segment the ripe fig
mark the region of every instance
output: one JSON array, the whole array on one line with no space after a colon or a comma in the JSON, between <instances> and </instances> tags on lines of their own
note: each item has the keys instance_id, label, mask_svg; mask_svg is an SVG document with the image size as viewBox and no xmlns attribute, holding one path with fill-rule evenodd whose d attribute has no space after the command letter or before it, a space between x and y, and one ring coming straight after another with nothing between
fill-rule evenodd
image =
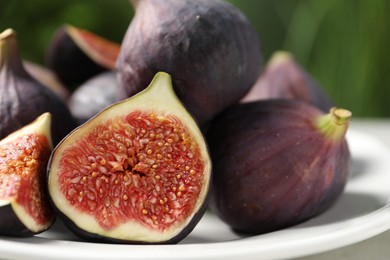
<instances>
[{"instance_id":1,"label":"ripe fig","mask_svg":"<svg viewBox=\"0 0 390 260\"><path fill-rule=\"evenodd\" d=\"M27 61L23 61L23 65L26 70L29 74L43 85L50 88L54 92L65 101L67 101L70 95L69 90L60 82L59 81L52 71L45 67L32 62Z\"/></svg>"},{"instance_id":2,"label":"ripe fig","mask_svg":"<svg viewBox=\"0 0 390 260\"><path fill-rule=\"evenodd\" d=\"M276 98L291 99L296 99L304 101L316 106L325 112L328 112L330 108L334 106L334 103L329 96L313 77L298 64L291 53L284 51L277 51L272 56L265 69L247 95L243 98L242 102L249 102L259 100Z\"/></svg>"},{"instance_id":3,"label":"ripe fig","mask_svg":"<svg viewBox=\"0 0 390 260\"><path fill-rule=\"evenodd\" d=\"M112 104L119 101L118 96L118 86L115 72L111 71L107 71L99 74L95 76L88 80L76 89L72 94L69 100L68 105L73 116L78 122L80 124L84 123L103 109Z\"/></svg>"},{"instance_id":4,"label":"ripe fig","mask_svg":"<svg viewBox=\"0 0 390 260\"><path fill-rule=\"evenodd\" d=\"M169 74L159 72L147 89L132 97L108 107L67 136L53 151L48 168L48 190L56 210L70 230L80 237L91 241L125 243L176 243L189 234L204 213L207 205L211 174L211 164L205 141L195 122L174 94Z\"/></svg>"},{"instance_id":5,"label":"ripe fig","mask_svg":"<svg viewBox=\"0 0 390 260\"><path fill-rule=\"evenodd\" d=\"M213 189L211 195L210 208L234 230L245 233L258 234L274 231L297 224L320 214L331 206L341 195L347 182L350 170L351 157L345 137L351 113L345 109L333 108L327 115L312 105L301 101L284 99L278 100L274 99L237 105L228 109L215 119L211 126L208 138L213 164Z\"/></svg>"},{"instance_id":6,"label":"ripe fig","mask_svg":"<svg viewBox=\"0 0 390 260\"><path fill-rule=\"evenodd\" d=\"M0 141L0 235L15 236L30 236L44 231L50 227L54 219L54 213L51 207L47 193L45 177L48 160L53 147L50 133L51 113L45 113L31 123L16 131Z\"/></svg>"},{"instance_id":7,"label":"ripe fig","mask_svg":"<svg viewBox=\"0 0 390 260\"><path fill-rule=\"evenodd\" d=\"M114 70L120 47L120 44L111 41L87 30L68 25L64 25L57 30L49 44L46 55L46 65L55 73L62 83L71 89L83 83L93 76L106 70Z\"/></svg>"},{"instance_id":8,"label":"ripe fig","mask_svg":"<svg viewBox=\"0 0 390 260\"><path fill-rule=\"evenodd\" d=\"M262 63L262 55L259 40L255 30L244 15L237 9L228 3L223 1L197 0L199 1L185 0L180 1L174 0L144 0L131 2L135 5L135 13L123 40L117 62L118 77L121 90L120 98L125 98L135 94L146 87L157 71L165 71L172 75L174 88L178 96L201 126L222 110L240 100L255 82L259 75Z\"/></svg>"},{"instance_id":9,"label":"ripe fig","mask_svg":"<svg viewBox=\"0 0 390 260\"><path fill-rule=\"evenodd\" d=\"M0 36L0 138L3 138L14 131L31 122L40 115L46 112L51 112L53 119L52 136L54 144L56 144L77 125L76 124L67 106L61 98L50 89L41 84L27 73L20 58L15 33L12 29L6 29Z\"/></svg>"}]
</instances>

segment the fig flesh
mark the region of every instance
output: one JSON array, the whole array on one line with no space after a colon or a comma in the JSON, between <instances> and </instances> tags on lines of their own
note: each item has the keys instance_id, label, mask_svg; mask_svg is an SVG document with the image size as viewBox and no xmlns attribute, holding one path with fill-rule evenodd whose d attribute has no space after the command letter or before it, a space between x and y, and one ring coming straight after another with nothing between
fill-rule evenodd
<instances>
[{"instance_id":1,"label":"fig flesh","mask_svg":"<svg viewBox=\"0 0 390 260\"><path fill-rule=\"evenodd\" d=\"M69 25L64 25L57 30L49 44L46 55L46 64L57 76L62 83L72 90L77 86L83 83L90 78L106 70L114 70L120 47L120 44L116 43L84 29Z\"/></svg>"},{"instance_id":2,"label":"fig flesh","mask_svg":"<svg viewBox=\"0 0 390 260\"><path fill-rule=\"evenodd\" d=\"M52 116L52 136L54 144L56 144L77 125L76 124L67 106L63 100L48 87L46 87L30 76L25 69L20 58L15 33L12 29L6 29L0 36L0 138L3 138L14 131L30 123L43 113L50 112Z\"/></svg>"},{"instance_id":3,"label":"fig flesh","mask_svg":"<svg viewBox=\"0 0 390 260\"><path fill-rule=\"evenodd\" d=\"M123 40L117 62L118 77L121 90L120 98L126 98L133 95L146 87L157 71L164 71L172 75L174 88L178 96L200 125L207 123L211 118L224 109L240 100L255 82L260 73L262 62L262 54L259 40L255 30L244 15L237 9L228 3L223 1L197 0L199 1L185 0L180 1L172 0L161 1L155 0L132 1L135 7L135 13Z\"/></svg>"},{"instance_id":4,"label":"fig flesh","mask_svg":"<svg viewBox=\"0 0 390 260\"><path fill-rule=\"evenodd\" d=\"M51 114L45 113L30 124L16 131L0 141L0 235L15 236L30 236L47 230L53 222L54 218L54 213L51 207L47 193L45 177L48 160L53 147L50 132Z\"/></svg>"},{"instance_id":5,"label":"fig flesh","mask_svg":"<svg viewBox=\"0 0 390 260\"><path fill-rule=\"evenodd\" d=\"M211 174L211 164L205 141L195 122L174 94L169 74L159 72L148 88L133 97L117 103L105 109L67 136L53 151L48 168L48 190L56 210L67 227L80 237L90 241L121 243L176 243L189 234L204 213L207 205Z\"/></svg>"},{"instance_id":6,"label":"fig flesh","mask_svg":"<svg viewBox=\"0 0 390 260\"><path fill-rule=\"evenodd\" d=\"M330 207L341 195L347 182L350 170L351 158L345 137L351 114L348 110L334 108L327 114L307 103L295 100L275 99L236 105L228 109L215 120L211 126L208 138L213 164L213 186L210 203L210 208L235 231L252 234L260 234L277 230L295 225L320 214Z\"/></svg>"},{"instance_id":7,"label":"fig flesh","mask_svg":"<svg viewBox=\"0 0 390 260\"><path fill-rule=\"evenodd\" d=\"M88 80L76 89L72 94L69 100L68 105L73 116L78 122L80 124L84 123L103 109L110 105L119 101L118 96L118 86L116 77L116 73L112 71L108 71L97 75Z\"/></svg>"},{"instance_id":8,"label":"fig flesh","mask_svg":"<svg viewBox=\"0 0 390 260\"><path fill-rule=\"evenodd\" d=\"M286 51L277 51L272 56L265 69L247 95L242 100L243 103L252 101L276 98L295 99L307 102L321 109L322 111L327 112L334 106L334 103L325 91L314 78L297 63L292 54Z\"/></svg>"}]
</instances>

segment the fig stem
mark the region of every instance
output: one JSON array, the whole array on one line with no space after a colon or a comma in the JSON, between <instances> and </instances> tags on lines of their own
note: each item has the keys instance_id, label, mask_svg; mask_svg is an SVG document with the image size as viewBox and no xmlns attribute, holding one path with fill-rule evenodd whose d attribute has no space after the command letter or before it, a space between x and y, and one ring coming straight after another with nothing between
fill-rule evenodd
<instances>
[{"instance_id":1,"label":"fig stem","mask_svg":"<svg viewBox=\"0 0 390 260\"><path fill-rule=\"evenodd\" d=\"M6 65L7 65L16 69L22 69L19 71L24 71L24 69L20 57L16 39L16 32L12 29L10 28L0 33L0 69L1 69Z\"/></svg>"},{"instance_id":2,"label":"fig stem","mask_svg":"<svg viewBox=\"0 0 390 260\"><path fill-rule=\"evenodd\" d=\"M349 124L352 114L349 110L334 107L331 108L329 113L324 115L317 118L316 125L319 130L328 138L335 140L342 140L345 136L347 130L349 126Z\"/></svg>"}]
</instances>

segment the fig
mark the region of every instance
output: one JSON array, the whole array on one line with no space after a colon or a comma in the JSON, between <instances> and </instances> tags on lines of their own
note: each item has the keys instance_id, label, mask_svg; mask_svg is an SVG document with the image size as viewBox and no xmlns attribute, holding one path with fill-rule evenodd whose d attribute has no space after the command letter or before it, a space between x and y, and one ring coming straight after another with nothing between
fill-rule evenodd
<instances>
[{"instance_id":1,"label":"fig","mask_svg":"<svg viewBox=\"0 0 390 260\"><path fill-rule=\"evenodd\" d=\"M50 112L53 118L52 135L54 144L56 144L77 125L76 124L67 106L63 100L49 88L44 86L28 74L23 65L19 53L16 37L16 33L12 29L8 29L0 34L0 138L3 138L14 131L33 121L37 117L46 112Z\"/></svg>"},{"instance_id":2,"label":"fig","mask_svg":"<svg viewBox=\"0 0 390 260\"><path fill-rule=\"evenodd\" d=\"M120 98L127 98L147 87L150 81L157 71L164 71L172 75L174 88L178 96L192 115L201 126L227 107L239 101L249 90L259 76L262 63L262 56L259 37L253 27L241 11L226 2L218 0L214 1L202 0L197 1L187 0L180 1L172 0L161 1L157 0L132 1L135 7L135 14L128 28L121 46L117 62L118 79L121 91Z\"/></svg>"},{"instance_id":3,"label":"fig","mask_svg":"<svg viewBox=\"0 0 390 260\"><path fill-rule=\"evenodd\" d=\"M47 68L41 65L28 61L23 61L23 65L26 70L29 74L43 85L48 87L60 97L65 101L67 101L70 95L69 90L60 82L59 81L53 72Z\"/></svg>"},{"instance_id":4,"label":"fig","mask_svg":"<svg viewBox=\"0 0 390 260\"><path fill-rule=\"evenodd\" d=\"M48 45L45 60L47 67L54 71L60 81L72 90L77 86L83 83L93 76L106 70L114 70L120 47L119 43L113 42L103 37L84 29L69 25L64 25L57 29Z\"/></svg>"},{"instance_id":5,"label":"fig","mask_svg":"<svg viewBox=\"0 0 390 260\"><path fill-rule=\"evenodd\" d=\"M53 151L48 168L48 188L50 197L56 211L67 227L77 235L85 240L101 242L150 244L177 243L191 232L206 210L211 176L211 162L204 138L196 123L175 95L169 74L158 72L148 88L128 99L115 103L102 111L68 135Z\"/></svg>"},{"instance_id":6,"label":"fig","mask_svg":"<svg viewBox=\"0 0 390 260\"><path fill-rule=\"evenodd\" d=\"M286 51L277 51L272 56L265 69L247 95L242 100L243 103L252 101L276 98L277 99L295 99L307 102L319 108L326 113L334 106L334 102L330 97L315 79L299 65L292 54Z\"/></svg>"},{"instance_id":7,"label":"fig","mask_svg":"<svg viewBox=\"0 0 390 260\"><path fill-rule=\"evenodd\" d=\"M46 169L50 154L53 148L50 131L51 117L50 113L44 113L33 122L14 132L0 141L0 235L15 236L30 236L45 231L50 227L54 220L54 213L50 205L45 182Z\"/></svg>"},{"instance_id":8,"label":"fig","mask_svg":"<svg viewBox=\"0 0 390 260\"><path fill-rule=\"evenodd\" d=\"M115 72L111 71L107 71L99 74L95 76L88 80L76 89L72 94L69 100L68 105L73 116L78 122L80 124L84 123L103 109L112 104L119 101L118 96L118 86Z\"/></svg>"},{"instance_id":9,"label":"fig","mask_svg":"<svg viewBox=\"0 0 390 260\"><path fill-rule=\"evenodd\" d=\"M210 208L236 232L252 234L261 234L278 230L292 226L319 215L330 207L341 196L350 174L351 157L345 136L352 112L341 108L333 108L326 114L316 107L302 101L285 99L272 99L236 105L228 109L216 118L211 125L208 139L213 166L213 188L211 193Z\"/></svg>"}]
</instances>

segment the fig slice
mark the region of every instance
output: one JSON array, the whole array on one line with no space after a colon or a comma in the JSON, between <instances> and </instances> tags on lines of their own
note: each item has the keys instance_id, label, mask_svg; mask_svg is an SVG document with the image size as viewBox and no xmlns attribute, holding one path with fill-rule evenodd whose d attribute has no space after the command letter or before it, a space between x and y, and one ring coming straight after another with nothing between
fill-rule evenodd
<instances>
[{"instance_id":1,"label":"fig slice","mask_svg":"<svg viewBox=\"0 0 390 260\"><path fill-rule=\"evenodd\" d=\"M210 208L235 231L252 234L260 234L275 231L292 226L319 215L332 206L338 199L342 193L350 175L351 157L345 137L351 116L351 111L339 108L333 108L326 114L316 107L301 101L285 99L278 100L274 99L236 105L228 109L213 121L208 137L208 141L213 162L213 188L211 193Z\"/></svg>"},{"instance_id":2,"label":"fig slice","mask_svg":"<svg viewBox=\"0 0 390 260\"><path fill-rule=\"evenodd\" d=\"M49 68L52 69L57 76L65 85L71 89L76 86L84 82L93 76L106 70L113 70L115 67L120 48L120 44L109 40L101 36L84 29L79 28L71 25L64 25L58 28L49 44L46 55L46 63Z\"/></svg>"},{"instance_id":3,"label":"fig slice","mask_svg":"<svg viewBox=\"0 0 390 260\"><path fill-rule=\"evenodd\" d=\"M120 243L177 243L191 232L202 216L207 206L211 172L211 164L206 143L197 125L173 92L170 74L158 72L148 88L132 97L112 105L102 111L68 135L53 151L48 168L48 189L53 205L67 227L77 235L89 241Z\"/></svg>"},{"instance_id":4,"label":"fig slice","mask_svg":"<svg viewBox=\"0 0 390 260\"><path fill-rule=\"evenodd\" d=\"M15 236L30 236L47 230L53 222L54 218L54 213L51 207L47 192L45 178L47 165L51 152L53 148L50 131L51 117L51 113L44 113L31 123L16 131L0 141L0 235Z\"/></svg>"}]
</instances>

